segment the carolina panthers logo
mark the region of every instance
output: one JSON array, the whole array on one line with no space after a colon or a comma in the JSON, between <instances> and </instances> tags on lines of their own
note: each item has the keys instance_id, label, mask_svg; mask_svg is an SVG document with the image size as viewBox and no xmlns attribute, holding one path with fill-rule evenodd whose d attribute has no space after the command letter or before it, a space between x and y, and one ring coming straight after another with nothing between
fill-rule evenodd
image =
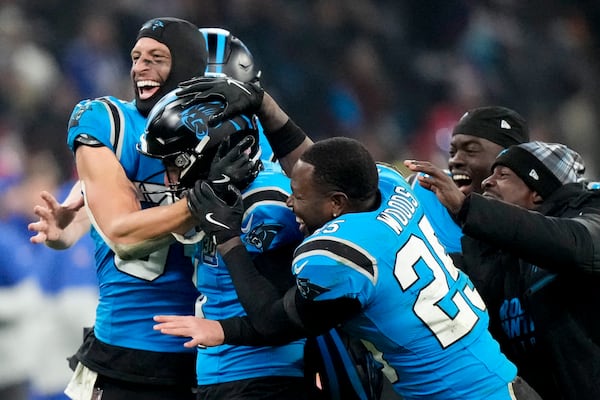
<instances>
[{"instance_id":1,"label":"carolina panthers logo","mask_svg":"<svg viewBox=\"0 0 600 400\"><path fill-rule=\"evenodd\" d=\"M80 119L84 112L91 109L92 107L92 102L88 100L78 105L74 111L68 125L69 130L70 128L78 126L79 122Z\"/></svg>"},{"instance_id":2,"label":"carolina panthers logo","mask_svg":"<svg viewBox=\"0 0 600 400\"><path fill-rule=\"evenodd\" d=\"M247 243L255 247L261 251L264 251L270 248L270 246L277 233L283 229L283 224L266 224L262 223L255 227L246 234L245 240Z\"/></svg>"},{"instance_id":3,"label":"carolina panthers logo","mask_svg":"<svg viewBox=\"0 0 600 400\"><path fill-rule=\"evenodd\" d=\"M194 105L187 108L181 112L180 116L182 124L195 133L198 139L200 140L208 134L208 127L206 119L216 113L216 111L220 109L221 103L216 102L207 103Z\"/></svg>"},{"instance_id":4,"label":"carolina panthers logo","mask_svg":"<svg viewBox=\"0 0 600 400\"><path fill-rule=\"evenodd\" d=\"M159 20L157 20L153 22L151 28L153 30L161 29L164 28L164 24L163 21Z\"/></svg>"},{"instance_id":5,"label":"carolina panthers logo","mask_svg":"<svg viewBox=\"0 0 600 400\"><path fill-rule=\"evenodd\" d=\"M181 120L182 124L192 131L195 132L196 136L199 140L208 134L208 126L204 118L206 115L197 108L199 107L191 107L181 112Z\"/></svg>"},{"instance_id":6,"label":"carolina panthers logo","mask_svg":"<svg viewBox=\"0 0 600 400\"><path fill-rule=\"evenodd\" d=\"M163 21L161 20L153 20L148 22L142 26L141 30L150 29L154 31L158 29L163 29L164 27L165 26Z\"/></svg>"},{"instance_id":7,"label":"carolina panthers logo","mask_svg":"<svg viewBox=\"0 0 600 400\"><path fill-rule=\"evenodd\" d=\"M297 286L299 291L302 296L308 300L313 300L317 297L323 293L330 291L330 289L319 286L311 283L309 279L303 278L297 278Z\"/></svg>"}]
</instances>

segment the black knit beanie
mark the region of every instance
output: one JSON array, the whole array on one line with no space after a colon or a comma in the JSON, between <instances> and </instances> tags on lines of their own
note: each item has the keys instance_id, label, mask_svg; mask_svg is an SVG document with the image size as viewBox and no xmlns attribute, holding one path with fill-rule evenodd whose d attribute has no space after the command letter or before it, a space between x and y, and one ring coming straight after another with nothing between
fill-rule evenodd
<instances>
[{"instance_id":1,"label":"black knit beanie","mask_svg":"<svg viewBox=\"0 0 600 400\"><path fill-rule=\"evenodd\" d=\"M524 118L519 114L513 110L504 107L496 106L489 106L471 109L464 114L454 128L452 135L462 134L479 137L489 140L505 148L514 145L529 141L529 133L527 124Z\"/></svg>"},{"instance_id":2,"label":"black knit beanie","mask_svg":"<svg viewBox=\"0 0 600 400\"><path fill-rule=\"evenodd\" d=\"M492 169L499 164L509 168L522 179L529 188L535 191L545 199L561 186L565 184L577 182L581 180L585 171L584 161L578 153L562 144L535 141L509 147L500 153L493 164Z\"/></svg>"},{"instance_id":3,"label":"black knit beanie","mask_svg":"<svg viewBox=\"0 0 600 400\"><path fill-rule=\"evenodd\" d=\"M143 24L137 36L136 41L143 37L152 38L167 46L171 53L172 65L168 78L158 91L153 96L146 100L139 100L137 88L135 88L136 98L136 106L142 115L147 116L152 107L167 93L176 88L179 83L204 74L207 64L208 55L205 41L203 36L195 25L185 20L169 17L163 17L150 20Z\"/></svg>"}]
</instances>

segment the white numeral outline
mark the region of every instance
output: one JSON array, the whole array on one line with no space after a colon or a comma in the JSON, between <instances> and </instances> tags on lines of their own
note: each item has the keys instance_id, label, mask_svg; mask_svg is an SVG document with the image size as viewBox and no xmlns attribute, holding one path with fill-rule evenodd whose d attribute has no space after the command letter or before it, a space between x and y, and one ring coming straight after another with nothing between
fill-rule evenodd
<instances>
[{"instance_id":1,"label":"white numeral outline","mask_svg":"<svg viewBox=\"0 0 600 400\"><path fill-rule=\"evenodd\" d=\"M449 315L442 307L440 303L450 292L450 287L447 275L454 280L459 279L459 272L441 246L427 218L422 218L418 225L431 246L418 236L412 235L402 248L396 254L394 273L404 292L420 279L414 267L421 259L433 273L433 280L420 290L413 306L413 310L417 316L431 331L444 348L448 347L468 334L480 319L472 307L485 311L485 304L475 289L466 284L462 289L456 291L451 298L458 311L454 316Z\"/></svg>"},{"instance_id":2,"label":"white numeral outline","mask_svg":"<svg viewBox=\"0 0 600 400\"><path fill-rule=\"evenodd\" d=\"M123 260L116 255L114 257L115 266L120 271L141 279L152 281L161 276L164 272L169 250L169 246L167 246L149 254L146 259Z\"/></svg>"}]
</instances>

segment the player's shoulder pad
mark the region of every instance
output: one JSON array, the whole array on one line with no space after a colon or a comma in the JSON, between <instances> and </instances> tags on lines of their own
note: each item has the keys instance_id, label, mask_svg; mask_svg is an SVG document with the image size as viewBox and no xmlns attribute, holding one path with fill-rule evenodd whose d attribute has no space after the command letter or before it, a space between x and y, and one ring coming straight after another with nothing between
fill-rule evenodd
<instances>
[{"instance_id":1,"label":"player's shoulder pad","mask_svg":"<svg viewBox=\"0 0 600 400\"><path fill-rule=\"evenodd\" d=\"M373 283L377 282L378 276L377 260L369 251L355 243L338 237L323 235L313 235L296 248L294 255L293 265L305 265L304 259L310 257L319 256L324 257L321 262L328 258L332 264L339 265L344 265L360 273L365 276Z\"/></svg>"},{"instance_id":2,"label":"player's shoulder pad","mask_svg":"<svg viewBox=\"0 0 600 400\"><path fill-rule=\"evenodd\" d=\"M79 145L93 146L95 147L112 145L116 146L124 123L123 112L124 103L113 97L108 96L94 99L83 100L76 105L72 113L69 121L67 142L74 150Z\"/></svg>"}]
</instances>

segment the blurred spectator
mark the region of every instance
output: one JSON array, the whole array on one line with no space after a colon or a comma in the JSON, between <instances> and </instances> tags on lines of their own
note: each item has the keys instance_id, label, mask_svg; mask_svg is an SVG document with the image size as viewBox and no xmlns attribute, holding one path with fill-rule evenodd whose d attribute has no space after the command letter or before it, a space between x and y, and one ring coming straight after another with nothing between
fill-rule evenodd
<instances>
[{"instance_id":1,"label":"blurred spectator","mask_svg":"<svg viewBox=\"0 0 600 400\"><path fill-rule=\"evenodd\" d=\"M60 188L62 174L51 150L33 149L29 146L14 146L9 150L13 157L18 158L22 167L19 173L8 177L1 195L2 213L1 228L3 240L0 244L0 321L4 321L10 311L14 319L13 337L1 340L2 346L7 345L19 357L13 361L2 353L2 366L7 366L11 373L24 372L29 382L30 399L43 400L67 399L63 391L72 374L65 359L76 351L82 340L82 327L93 325L94 312L97 301L97 285L94 266L94 247L90 237L85 237L68 250L56 251L46 247L37 247L29 242L30 233L27 229L28 223L36 218L32 208L39 203L38 193L42 189L52 192L61 200L72 185L70 181ZM9 373L0 371L0 383ZM11 395L2 399L17 399ZM17 328L22 329L17 336ZM21 327L16 326L21 320Z\"/></svg>"},{"instance_id":2,"label":"blurred spectator","mask_svg":"<svg viewBox=\"0 0 600 400\"><path fill-rule=\"evenodd\" d=\"M43 103L51 101L48 95L61 73L53 55L34 41L27 23L27 17L17 5L6 1L0 7L0 73L2 104L12 111L20 111L34 108Z\"/></svg>"},{"instance_id":3,"label":"blurred spectator","mask_svg":"<svg viewBox=\"0 0 600 400\"><path fill-rule=\"evenodd\" d=\"M565 0L519 2L502 0L482 2L431 0L416 2L401 2L390 0L328 1L240 0L193 2L183 0L129 1L112 4L96 0L69 3L64 0L12 0L1 5L0 83L2 102L10 107L25 103L27 118L48 106L31 101L31 95L51 104L50 90L72 86L77 98L119 93L125 98L132 97L127 78L127 53L131 44L120 40L133 34L132 27L157 13L190 19L200 26L219 26L239 33L263 68L265 86L276 96L287 111L315 138L343 135L361 139L380 160L392 162L409 157L434 159L447 151L448 129L460 116L455 111L487 104L503 104L521 111L530 122L534 139L565 142L586 155L589 175L599 175L600 155L588 149L597 148L600 101L596 99L600 62L598 58L600 7L589 1L570 2ZM57 70L55 59L61 60L62 68Z\"/></svg>"},{"instance_id":4,"label":"blurred spectator","mask_svg":"<svg viewBox=\"0 0 600 400\"><path fill-rule=\"evenodd\" d=\"M30 371L37 357L34 351L31 351L31 343L40 340L36 331L38 311L42 303L41 294L33 273L33 268L35 261L32 246L28 246L27 230L23 233L23 221L11 212L7 194L11 193L22 177L21 160L18 154L20 146L12 137L2 136L2 159L1 168L2 190L0 198L0 234L2 238L0 242L0 360L0 399L26 400L29 386ZM5 156L10 155L10 162Z\"/></svg>"},{"instance_id":5,"label":"blurred spectator","mask_svg":"<svg viewBox=\"0 0 600 400\"><path fill-rule=\"evenodd\" d=\"M103 96L109 93L120 98L126 98L131 97L133 89L129 77L129 67L127 54L120 43L115 24L108 15L100 14L89 14L80 21L79 31L73 39L68 43L63 60L64 70L68 77L73 81L78 92L77 98L93 98Z\"/></svg>"}]
</instances>

